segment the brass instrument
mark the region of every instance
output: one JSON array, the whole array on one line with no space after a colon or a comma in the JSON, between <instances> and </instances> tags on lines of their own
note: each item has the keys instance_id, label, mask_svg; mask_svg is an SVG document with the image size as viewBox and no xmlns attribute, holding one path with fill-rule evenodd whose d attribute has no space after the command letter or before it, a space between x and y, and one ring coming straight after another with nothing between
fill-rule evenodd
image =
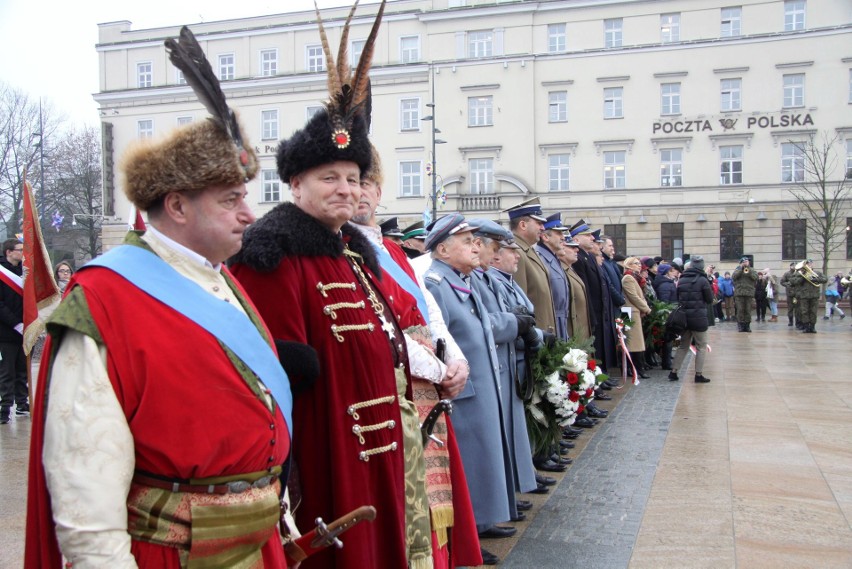
<instances>
[{"instance_id":1,"label":"brass instrument","mask_svg":"<svg viewBox=\"0 0 852 569\"><path fill-rule=\"evenodd\" d=\"M847 287L851 285L852 285L852 270L849 274L844 277L841 278L840 282L842 286Z\"/></svg>"},{"instance_id":2,"label":"brass instrument","mask_svg":"<svg viewBox=\"0 0 852 569\"><path fill-rule=\"evenodd\" d=\"M743 273L745 274L749 274L750 270L749 267L743 267Z\"/></svg>"},{"instance_id":3,"label":"brass instrument","mask_svg":"<svg viewBox=\"0 0 852 569\"><path fill-rule=\"evenodd\" d=\"M807 282L815 287L821 287L820 283L814 281L818 278L816 273L807 265L806 261L801 261L796 265L794 269L802 275Z\"/></svg>"}]
</instances>

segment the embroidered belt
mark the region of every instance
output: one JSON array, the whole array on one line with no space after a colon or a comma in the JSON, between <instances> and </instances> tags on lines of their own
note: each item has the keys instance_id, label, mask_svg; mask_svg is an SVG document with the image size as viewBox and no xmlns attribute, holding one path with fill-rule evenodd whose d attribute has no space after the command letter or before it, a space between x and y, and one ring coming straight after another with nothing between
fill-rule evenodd
<instances>
[{"instance_id":1,"label":"embroidered belt","mask_svg":"<svg viewBox=\"0 0 852 569\"><path fill-rule=\"evenodd\" d=\"M384 429L391 430L395 429L397 425L396 420L388 420L372 425L361 425L357 423L353 425L352 430L353 434L357 437L361 446L366 444L363 434ZM396 396L392 395L352 404L347 409L347 413L356 421L360 420L360 416L358 410L384 404L392 404L398 400ZM371 456L397 450L398 446L397 441L390 444L369 449L359 452L359 460L369 462Z\"/></svg>"}]
</instances>

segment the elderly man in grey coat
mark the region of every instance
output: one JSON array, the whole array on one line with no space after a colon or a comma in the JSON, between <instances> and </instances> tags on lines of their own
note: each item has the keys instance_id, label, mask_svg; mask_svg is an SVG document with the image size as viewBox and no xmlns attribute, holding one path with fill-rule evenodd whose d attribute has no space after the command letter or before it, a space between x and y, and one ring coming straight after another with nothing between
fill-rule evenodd
<instances>
[{"instance_id":1,"label":"elderly man in grey coat","mask_svg":"<svg viewBox=\"0 0 852 569\"><path fill-rule=\"evenodd\" d=\"M499 363L489 312L471 283L471 274L479 265L479 249L472 234L475 228L467 223L461 214L453 213L438 220L430 231L425 244L434 260L424 276L427 288L435 298L450 332L469 361L471 372L464 390L455 399L454 425L467 479L476 522L481 537L509 537L515 533L515 528L495 525L510 519L515 508L515 493L509 441L503 416ZM531 317L518 316L509 324L512 334L517 335L519 327L531 327Z\"/></svg>"}]
</instances>

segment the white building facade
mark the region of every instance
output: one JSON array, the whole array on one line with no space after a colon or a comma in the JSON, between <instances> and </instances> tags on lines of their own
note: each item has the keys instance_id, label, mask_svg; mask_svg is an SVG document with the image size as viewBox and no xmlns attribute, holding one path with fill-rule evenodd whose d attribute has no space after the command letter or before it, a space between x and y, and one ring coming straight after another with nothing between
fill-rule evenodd
<instances>
[{"instance_id":1,"label":"white building facade","mask_svg":"<svg viewBox=\"0 0 852 569\"><path fill-rule=\"evenodd\" d=\"M831 140L836 167L828 176L833 182L852 175L852 7L847 0L744 0L733 6L728 0L612 0L564 1L392 0L387 5L374 56L372 140L382 155L385 173L383 215L400 217L402 226L432 213L434 190L438 194L437 212L460 211L466 215L506 220L504 209L531 197L539 197L546 212L561 211L569 224L581 217L614 236L621 252L671 257L699 253L722 269L733 267L741 254L753 254L756 265L780 270L793 260L819 256L791 191L806 181L801 143ZM261 173L248 187L258 216L290 197L275 170L275 145L302 126L326 94L325 62L313 11L190 25L219 75L232 107L237 109L261 161ZM117 168L123 149L137 138L162 135L183 122L203 119L206 113L167 58L162 39L178 35L179 27L132 31L130 21L99 25L100 92L94 96L100 106L104 136L105 216L125 220L129 209ZM379 5L360 5L350 33L349 55L356 61ZM331 46L336 49L347 8L322 11ZM831 256L830 269L846 271L852 262L849 237ZM123 223L106 224L104 244L117 241ZM847 226L852 220L852 206L847 200L840 214Z\"/></svg>"}]
</instances>

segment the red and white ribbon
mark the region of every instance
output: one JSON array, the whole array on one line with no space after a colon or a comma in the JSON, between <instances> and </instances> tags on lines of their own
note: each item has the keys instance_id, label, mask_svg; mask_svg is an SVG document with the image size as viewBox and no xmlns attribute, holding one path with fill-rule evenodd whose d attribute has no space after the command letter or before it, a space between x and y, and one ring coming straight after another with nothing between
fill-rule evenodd
<instances>
[{"instance_id":1,"label":"red and white ribbon","mask_svg":"<svg viewBox=\"0 0 852 569\"><path fill-rule=\"evenodd\" d=\"M629 350L626 345L626 337L624 333L624 322L617 318L615 321L618 339L622 350L622 385L617 386L617 389L621 389L627 380L627 363L629 362L633 371L633 385L639 385L640 382L638 376L636 368L632 361Z\"/></svg>"}]
</instances>

